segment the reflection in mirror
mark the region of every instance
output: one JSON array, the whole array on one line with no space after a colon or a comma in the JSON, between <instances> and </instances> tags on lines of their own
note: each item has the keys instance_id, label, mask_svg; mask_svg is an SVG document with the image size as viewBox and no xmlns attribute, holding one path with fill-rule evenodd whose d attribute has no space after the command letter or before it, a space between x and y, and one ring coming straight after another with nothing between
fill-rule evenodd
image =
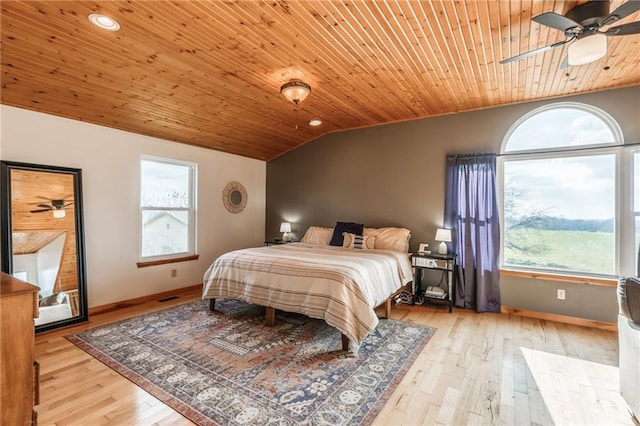
<instances>
[{"instance_id":1,"label":"reflection in mirror","mask_svg":"<svg viewBox=\"0 0 640 426\"><path fill-rule=\"evenodd\" d=\"M39 318L35 319L36 331L41 331L82 321L87 319L86 297L84 277L84 242L82 228L80 170L2 161L2 270L22 280L40 287Z\"/></svg>"},{"instance_id":2,"label":"reflection in mirror","mask_svg":"<svg viewBox=\"0 0 640 426\"><path fill-rule=\"evenodd\" d=\"M237 190L233 190L232 192L231 190L230 196L229 198L231 203L235 206L237 206L241 204L242 200L242 194L241 192Z\"/></svg>"}]
</instances>

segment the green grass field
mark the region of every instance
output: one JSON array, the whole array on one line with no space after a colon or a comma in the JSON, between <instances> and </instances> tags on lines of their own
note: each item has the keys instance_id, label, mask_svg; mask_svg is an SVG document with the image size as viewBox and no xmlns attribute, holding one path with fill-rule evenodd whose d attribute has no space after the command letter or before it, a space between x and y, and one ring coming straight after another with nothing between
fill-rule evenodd
<instances>
[{"instance_id":1,"label":"green grass field","mask_svg":"<svg viewBox=\"0 0 640 426\"><path fill-rule=\"evenodd\" d=\"M559 231L528 229L512 229L506 233L503 257L505 266L516 266L545 268L604 274L613 274L615 270L615 241L613 233L576 231ZM507 241L515 242L523 251L508 247Z\"/></svg>"}]
</instances>

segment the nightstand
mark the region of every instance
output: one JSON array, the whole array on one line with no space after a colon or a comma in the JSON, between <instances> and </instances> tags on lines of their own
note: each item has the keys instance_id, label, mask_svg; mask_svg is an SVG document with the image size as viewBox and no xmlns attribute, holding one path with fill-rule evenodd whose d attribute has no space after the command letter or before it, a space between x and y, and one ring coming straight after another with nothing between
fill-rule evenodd
<instances>
[{"instance_id":1,"label":"nightstand","mask_svg":"<svg viewBox=\"0 0 640 426\"><path fill-rule=\"evenodd\" d=\"M294 241L286 241L279 239L276 239L272 240L264 241L264 245L266 246L275 245L287 244Z\"/></svg>"},{"instance_id":2,"label":"nightstand","mask_svg":"<svg viewBox=\"0 0 640 426\"><path fill-rule=\"evenodd\" d=\"M455 254L419 253L415 253L411 255L411 262L414 269L414 303L426 300L430 302L443 303L448 304L449 312L452 312L454 300L454 296L456 280L456 269L457 267ZM437 270L442 272L445 285L442 294L432 291L427 291L422 289L422 280L424 270ZM441 288L439 283L436 287Z\"/></svg>"}]
</instances>

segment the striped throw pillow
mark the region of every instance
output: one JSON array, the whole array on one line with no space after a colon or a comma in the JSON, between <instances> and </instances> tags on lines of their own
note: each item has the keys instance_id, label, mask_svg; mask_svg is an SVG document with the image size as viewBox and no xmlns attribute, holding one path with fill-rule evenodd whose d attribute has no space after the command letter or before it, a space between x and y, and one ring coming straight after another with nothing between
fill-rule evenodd
<instances>
[{"instance_id":1,"label":"striped throw pillow","mask_svg":"<svg viewBox=\"0 0 640 426\"><path fill-rule=\"evenodd\" d=\"M343 235L343 247L350 248L370 250L374 249L375 243L375 237L371 236L356 235L356 234L344 232Z\"/></svg>"}]
</instances>

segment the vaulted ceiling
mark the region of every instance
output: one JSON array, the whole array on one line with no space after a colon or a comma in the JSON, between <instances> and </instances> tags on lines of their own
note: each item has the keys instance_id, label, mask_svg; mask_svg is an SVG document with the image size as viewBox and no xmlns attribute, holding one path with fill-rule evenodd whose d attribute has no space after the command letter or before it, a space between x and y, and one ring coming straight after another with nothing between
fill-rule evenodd
<instances>
[{"instance_id":1,"label":"vaulted ceiling","mask_svg":"<svg viewBox=\"0 0 640 426\"><path fill-rule=\"evenodd\" d=\"M608 54L591 64L560 69L568 49L564 46L502 66L499 60L566 39L561 31L532 22L531 17L550 11L563 14L584 1L449 1L386 0L374 1L173 1L1 1L2 55L1 103L266 161L329 132L547 98L640 84L640 34L608 38ZM312 86L312 94L297 107L279 94L280 86L291 79L301 79ZM122 28L115 33L94 27L86 17L95 12L115 18ZM616 25L640 20L640 11L621 19ZM320 118L324 124L314 128L308 125L310 118ZM613 0L611 11L625 2Z\"/></svg>"}]
</instances>

